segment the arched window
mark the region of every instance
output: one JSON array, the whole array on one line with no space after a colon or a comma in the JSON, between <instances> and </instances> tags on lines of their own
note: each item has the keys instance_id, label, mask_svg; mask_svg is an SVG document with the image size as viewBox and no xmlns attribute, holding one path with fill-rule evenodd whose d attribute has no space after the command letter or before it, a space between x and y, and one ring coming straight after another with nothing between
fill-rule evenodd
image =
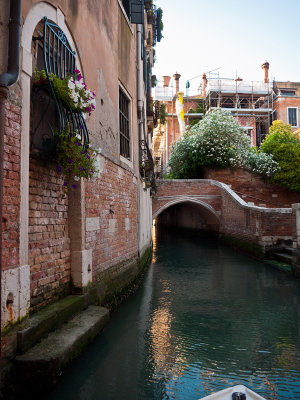
<instances>
[{"instance_id":1,"label":"arched window","mask_svg":"<svg viewBox=\"0 0 300 400\"><path fill-rule=\"evenodd\" d=\"M53 136L54 132L60 133L68 123L70 127L70 131L74 134L80 135L85 145L89 144L89 139L88 130L82 113L74 111L71 107L64 103L62 99L57 96L53 86L52 75L62 79L73 74L76 67L76 54L73 50L66 36L60 27L45 17L38 25L32 42L36 42L34 52L36 56L36 66L39 71L44 71L44 78L33 85L32 96L32 145L40 153L50 153L55 147Z\"/></svg>"}]
</instances>

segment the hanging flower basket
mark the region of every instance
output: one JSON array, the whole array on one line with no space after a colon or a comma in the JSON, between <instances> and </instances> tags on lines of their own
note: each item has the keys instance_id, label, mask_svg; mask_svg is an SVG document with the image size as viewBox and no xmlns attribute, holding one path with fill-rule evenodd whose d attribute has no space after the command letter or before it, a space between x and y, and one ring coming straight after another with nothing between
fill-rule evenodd
<instances>
[{"instance_id":1,"label":"hanging flower basket","mask_svg":"<svg viewBox=\"0 0 300 400\"><path fill-rule=\"evenodd\" d=\"M35 71L33 75L33 81L35 85L39 84L43 84L47 82L49 77L56 95L66 106L71 108L74 112L83 113L87 113L91 114L92 111L95 110L96 104L96 94L92 91L88 89L79 70L75 69L74 74L61 79L52 73L48 74L48 77L47 76L45 70L39 71Z\"/></svg>"},{"instance_id":2,"label":"hanging flower basket","mask_svg":"<svg viewBox=\"0 0 300 400\"><path fill-rule=\"evenodd\" d=\"M88 179L93 177L98 172L97 165L97 161L96 157L98 152L90 147L82 144L81 137L72 131L68 123L63 131L57 136L56 153L55 157L57 173L64 175L64 186L76 189L80 178L84 178Z\"/></svg>"}]
</instances>

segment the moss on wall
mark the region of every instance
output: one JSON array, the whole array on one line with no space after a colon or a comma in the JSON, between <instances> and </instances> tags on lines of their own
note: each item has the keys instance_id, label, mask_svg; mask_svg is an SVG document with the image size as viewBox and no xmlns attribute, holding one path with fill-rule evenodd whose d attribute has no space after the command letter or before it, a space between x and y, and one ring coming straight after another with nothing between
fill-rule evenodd
<instances>
[{"instance_id":1,"label":"moss on wall","mask_svg":"<svg viewBox=\"0 0 300 400\"><path fill-rule=\"evenodd\" d=\"M136 290L144 275L146 269L150 264L152 256L152 249L150 246L139 259L135 258L136 259L127 260L127 262L116 265L97 275L97 281L86 288L86 293L88 304L98 304L106 307L111 310L116 308L121 303L125 300Z\"/></svg>"}]
</instances>

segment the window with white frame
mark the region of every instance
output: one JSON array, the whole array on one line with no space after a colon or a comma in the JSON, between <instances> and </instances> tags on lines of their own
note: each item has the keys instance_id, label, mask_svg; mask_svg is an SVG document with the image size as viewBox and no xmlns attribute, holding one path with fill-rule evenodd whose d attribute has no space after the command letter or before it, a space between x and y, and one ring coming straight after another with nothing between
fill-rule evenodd
<instances>
[{"instance_id":1,"label":"window with white frame","mask_svg":"<svg viewBox=\"0 0 300 400\"><path fill-rule=\"evenodd\" d=\"M130 135L131 137L130 128L130 100L120 86L119 91L119 120L120 142L120 155L129 160L130 160Z\"/></svg>"},{"instance_id":2,"label":"window with white frame","mask_svg":"<svg viewBox=\"0 0 300 400\"><path fill-rule=\"evenodd\" d=\"M298 127L298 108L296 107L289 107L287 108L288 118L288 124L289 124L293 127Z\"/></svg>"}]
</instances>

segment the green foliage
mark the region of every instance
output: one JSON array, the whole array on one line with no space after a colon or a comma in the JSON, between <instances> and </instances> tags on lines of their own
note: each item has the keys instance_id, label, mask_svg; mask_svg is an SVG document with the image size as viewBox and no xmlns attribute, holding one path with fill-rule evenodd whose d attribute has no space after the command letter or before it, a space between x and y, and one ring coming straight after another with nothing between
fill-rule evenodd
<instances>
[{"instance_id":1,"label":"green foliage","mask_svg":"<svg viewBox=\"0 0 300 400\"><path fill-rule=\"evenodd\" d=\"M172 147L172 151L171 156L169 162L170 171L169 175L169 179L186 179L201 178L203 174L203 166L201 162L199 162L199 155L197 143L196 143L198 138L195 136L190 136L189 133L186 133L181 140L177 141Z\"/></svg>"},{"instance_id":2,"label":"green foliage","mask_svg":"<svg viewBox=\"0 0 300 400\"><path fill-rule=\"evenodd\" d=\"M250 148L250 140L238 123L236 119L232 117L230 113L220 110L216 110L211 113L207 114L204 119L188 129L186 133L181 140L177 141L172 147L172 152L169 162L170 172L170 176L175 179L202 178L203 167L219 168L236 167L249 169L267 176L272 176L273 173L278 170L278 164L273 160L271 155L262 155Z\"/></svg>"},{"instance_id":3,"label":"green foliage","mask_svg":"<svg viewBox=\"0 0 300 400\"><path fill-rule=\"evenodd\" d=\"M203 115L205 114L205 110L204 103L202 100L199 104L198 102L197 108L195 110L190 108L189 113L203 113ZM194 120L193 118L189 124L189 127L191 127L197 124L201 119L199 118L195 118Z\"/></svg>"},{"instance_id":4,"label":"green foliage","mask_svg":"<svg viewBox=\"0 0 300 400\"><path fill-rule=\"evenodd\" d=\"M159 109L159 115L160 123L164 125L165 124L167 120L166 116L167 116L166 108L166 104L165 103L161 103Z\"/></svg>"},{"instance_id":5,"label":"green foliage","mask_svg":"<svg viewBox=\"0 0 300 400\"><path fill-rule=\"evenodd\" d=\"M261 146L261 151L268 154L273 154L274 160L278 162L280 166L280 170L275 173L272 179L273 182L295 191L300 192L300 140L293 133L290 125L285 124L281 121L274 121L270 129L270 132L265 139Z\"/></svg>"},{"instance_id":6,"label":"green foliage","mask_svg":"<svg viewBox=\"0 0 300 400\"><path fill-rule=\"evenodd\" d=\"M75 189L78 185L73 181L78 181L82 178L91 178L98 172L97 168L96 151L86 146L82 145L80 137L73 134L68 124L60 134L57 134L56 161L57 163L56 168L57 174L63 174L65 178L64 186L70 186Z\"/></svg>"}]
</instances>

